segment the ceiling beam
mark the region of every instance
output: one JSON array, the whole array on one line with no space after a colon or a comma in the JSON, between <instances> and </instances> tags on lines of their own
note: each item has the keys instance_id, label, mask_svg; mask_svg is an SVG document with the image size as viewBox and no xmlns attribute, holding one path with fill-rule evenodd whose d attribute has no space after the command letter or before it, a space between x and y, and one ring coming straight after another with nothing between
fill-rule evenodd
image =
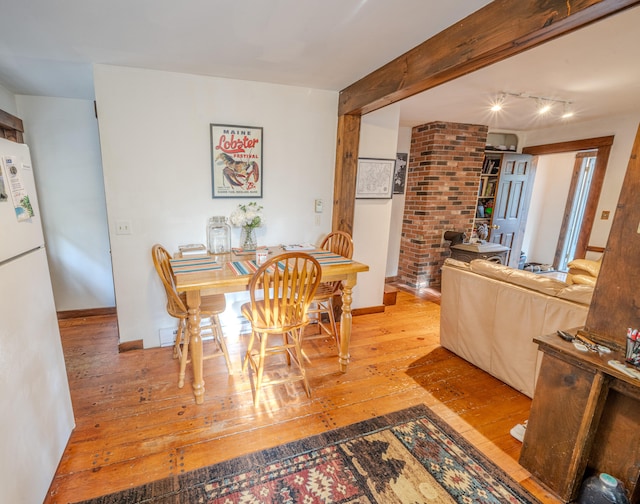
<instances>
[{"instance_id":1,"label":"ceiling beam","mask_svg":"<svg viewBox=\"0 0 640 504\"><path fill-rule=\"evenodd\" d=\"M368 113L497 62L635 5L640 4L639 0L496 0L482 8L341 91L339 101L339 115Z\"/></svg>"},{"instance_id":2,"label":"ceiling beam","mask_svg":"<svg viewBox=\"0 0 640 504\"><path fill-rule=\"evenodd\" d=\"M640 5L640 0L496 0L411 50L339 92L338 122L332 229L352 233L355 208L355 186L359 148L360 116L497 62L636 5Z\"/></svg>"}]
</instances>

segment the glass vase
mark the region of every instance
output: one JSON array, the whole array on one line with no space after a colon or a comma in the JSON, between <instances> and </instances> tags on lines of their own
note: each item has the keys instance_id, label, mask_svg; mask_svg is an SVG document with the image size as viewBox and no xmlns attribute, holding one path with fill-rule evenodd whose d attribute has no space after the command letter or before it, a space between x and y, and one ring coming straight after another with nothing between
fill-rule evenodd
<instances>
[{"instance_id":1,"label":"glass vase","mask_svg":"<svg viewBox=\"0 0 640 504\"><path fill-rule=\"evenodd\" d=\"M210 254L215 255L228 253L231 251L230 240L230 228L224 216L215 216L210 218L207 229L208 247Z\"/></svg>"},{"instance_id":2,"label":"glass vase","mask_svg":"<svg viewBox=\"0 0 640 504\"><path fill-rule=\"evenodd\" d=\"M255 250L257 247L257 240L255 230L255 228L247 226L243 226L241 232L240 245L243 250Z\"/></svg>"}]
</instances>

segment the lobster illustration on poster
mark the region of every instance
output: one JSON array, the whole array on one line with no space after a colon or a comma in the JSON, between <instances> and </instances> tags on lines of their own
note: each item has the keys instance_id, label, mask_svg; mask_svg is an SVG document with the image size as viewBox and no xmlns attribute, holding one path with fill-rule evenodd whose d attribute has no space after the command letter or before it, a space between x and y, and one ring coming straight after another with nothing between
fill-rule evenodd
<instances>
[{"instance_id":1,"label":"lobster illustration on poster","mask_svg":"<svg viewBox=\"0 0 640 504\"><path fill-rule=\"evenodd\" d=\"M224 197L262 198L262 155L263 127L211 124L212 189L213 197Z\"/></svg>"}]
</instances>

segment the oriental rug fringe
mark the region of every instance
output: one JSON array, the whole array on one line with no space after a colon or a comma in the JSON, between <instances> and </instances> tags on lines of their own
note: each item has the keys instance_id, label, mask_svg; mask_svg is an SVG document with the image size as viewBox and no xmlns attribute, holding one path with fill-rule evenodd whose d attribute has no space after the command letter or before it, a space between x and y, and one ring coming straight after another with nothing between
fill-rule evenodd
<instances>
[{"instance_id":1,"label":"oriental rug fringe","mask_svg":"<svg viewBox=\"0 0 640 504\"><path fill-rule=\"evenodd\" d=\"M82 502L83 504L142 503L167 504L172 503L241 504L276 503L344 503L354 504L385 503L539 503L539 501L460 436L425 406L420 405L301 440L123 491Z\"/></svg>"}]
</instances>

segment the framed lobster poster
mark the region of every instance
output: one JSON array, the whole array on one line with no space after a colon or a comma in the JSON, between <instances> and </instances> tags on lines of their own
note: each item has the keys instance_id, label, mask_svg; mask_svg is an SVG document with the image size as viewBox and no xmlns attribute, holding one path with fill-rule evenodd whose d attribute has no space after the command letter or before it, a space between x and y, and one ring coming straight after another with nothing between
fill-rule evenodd
<instances>
[{"instance_id":1,"label":"framed lobster poster","mask_svg":"<svg viewBox=\"0 0 640 504\"><path fill-rule=\"evenodd\" d=\"M211 144L212 182L212 198L262 198L263 162L262 157L263 127L214 124L210 124Z\"/></svg>"}]
</instances>

